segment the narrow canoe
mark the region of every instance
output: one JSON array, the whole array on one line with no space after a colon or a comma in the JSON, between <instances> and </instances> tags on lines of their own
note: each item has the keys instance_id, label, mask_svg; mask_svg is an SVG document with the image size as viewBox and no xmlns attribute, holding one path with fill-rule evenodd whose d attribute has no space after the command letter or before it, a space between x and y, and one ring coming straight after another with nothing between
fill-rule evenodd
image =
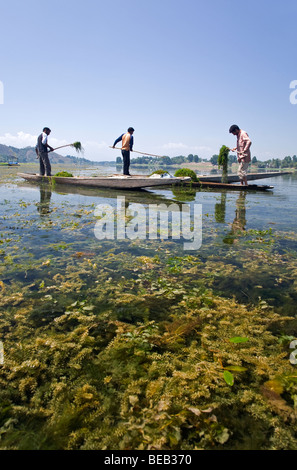
<instances>
[{"instance_id":1,"label":"narrow canoe","mask_svg":"<svg viewBox=\"0 0 297 470\"><path fill-rule=\"evenodd\" d=\"M191 182L190 177L184 177L162 178L158 177L154 178L143 175L134 175L130 177L120 175L85 177L80 176L74 177L53 177L41 176L37 174L27 173L18 173L19 176L28 181L38 183L51 183L63 185L97 188L104 188L130 190L137 189L148 188L156 186L162 187L172 185L177 185L184 183L190 185L194 188L208 188L246 191L251 190L255 190L264 191L273 189L273 186L265 185L248 184L247 186L238 184L224 183L209 181L200 181L197 183Z\"/></svg>"},{"instance_id":2,"label":"narrow canoe","mask_svg":"<svg viewBox=\"0 0 297 470\"><path fill-rule=\"evenodd\" d=\"M293 174L290 172L269 172L264 173L248 173L247 178L248 181L257 180L261 179L272 178L289 174ZM204 175L197 175L200 181L203 181L220 183L222 179L222 176ZM228 183L233 183L238 182L240 181L238 175L228 175Z\"/></svg>"},{"instance_id":3,"label":"narrow canoe","mask_svg":"<svg viewBox=\"0 0 297 470\"><path fill-rule=\"evenodd\" d=\"M246 185L227 183L221 183L213 182L201 181L197 183L193 182L188 185L192 185L192 187L197 188L204 188L225 189L232 190L247 191L251 191L255 190L260 191L273 190L274 186L267 185L263 185L251 184Z\"/></svg>"},{"instance_id":4,"label":"narrow canoe","mask_svg":"<svg viewBox=\"0 0 297 470\"><path fill-rule=\"evenodd\" d=\"M167 185L178 184L182 182L189 182L191 178L187 177L162 178L160 177L150 177L143 175L124 176L122 175L98 176L91 177L77 176L71 177L41 176L37 174L27 173L18 173L18 176L28 181L40 183L47 182L47 183L51 182L55 184L71 185L93 187L103 188L122 189L132 190L133 189L139 189L147 187L162 186Z\"/></svg>"}]
</instances>

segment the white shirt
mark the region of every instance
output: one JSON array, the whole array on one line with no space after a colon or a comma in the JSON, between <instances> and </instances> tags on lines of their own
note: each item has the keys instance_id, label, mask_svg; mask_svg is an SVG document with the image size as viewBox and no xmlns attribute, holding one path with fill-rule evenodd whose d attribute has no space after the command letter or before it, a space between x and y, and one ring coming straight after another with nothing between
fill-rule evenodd
<instances>
[{"instance_id":1,"label":"white shirt","mask_svg":"<svg viewBox=\"0 0 297 470\"><path fill-rule=\"evenodd\" d=\"M48 141L48 136L47 134L43 132L42 135L42 143L43 145L47 145Z\"/></svg>"}]
</instances>

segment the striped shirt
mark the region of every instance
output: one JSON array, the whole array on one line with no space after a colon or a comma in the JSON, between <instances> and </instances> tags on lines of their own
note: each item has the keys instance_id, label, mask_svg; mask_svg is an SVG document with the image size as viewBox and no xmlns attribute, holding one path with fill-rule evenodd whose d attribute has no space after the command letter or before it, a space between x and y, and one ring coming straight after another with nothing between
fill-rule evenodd
<instances>
[{"instance_id":1,"label":"striped shirt","mask_svg":"<svg viewBox=\"0 0 297 470\"><path fill-rule=\"evenodd\" d=\"M237 147L238 157L239 159L245 161L243 162L249 163L251 160L251 156L250 147L252 143L248 135L244 130L240 130L238 135L237 138Z\"/></svg>"}]
</instances>

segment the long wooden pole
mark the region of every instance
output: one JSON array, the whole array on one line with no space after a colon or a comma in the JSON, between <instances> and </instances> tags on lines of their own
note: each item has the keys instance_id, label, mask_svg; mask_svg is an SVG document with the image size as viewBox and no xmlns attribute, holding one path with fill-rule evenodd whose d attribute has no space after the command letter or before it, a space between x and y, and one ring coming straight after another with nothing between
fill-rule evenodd
<instances>
[{"instance_id":1,"label":"long wooden pole","mask_svg":"<svg viewBox=\"0 0 297 470\"><path fill-rule=\"evenodd\" d=\"M133 150L133 153L138 153L142 155L151 156L160 158L164 158L164 156L156 155L148 153L146 153L138 151ZM123 150L122 149L118 147L114 147L110 146L110 148L119 150Z\"/></svg>"},{"instance_id":2,"label":"long wooden pole","mask_svg":"<svg viewBox=\"0 0 297 470\"><path fill-rule=\"evenodd\" d=\"M60 149L66 147L74 145L72 144L68 144L66 145L60 146L54 149L53 151L57 151L55 150Z\"/></svg>"}]
</instances>

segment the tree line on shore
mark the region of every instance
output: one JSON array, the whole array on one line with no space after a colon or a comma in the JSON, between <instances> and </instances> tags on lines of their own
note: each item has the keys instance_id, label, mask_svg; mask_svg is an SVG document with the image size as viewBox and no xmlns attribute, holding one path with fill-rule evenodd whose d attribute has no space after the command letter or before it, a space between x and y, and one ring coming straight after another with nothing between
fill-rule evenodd
<instances>
[{"instance_id":1,"label":"tree line on shore","mask_svg":"<svg viewBox=\"0 0 297 470\"><path fill-rule=\"evenodd\" d=\"M178 155L180 156L171 157L167 156L159 157L141 156L131 159L131 164L135 166L140 165L150 166L159 163L163 166L179 166L185 163L196 163L205 162L210 163L214 166L218 166L218 155L213 155L210 159L202 158L197 155L189 154L188 156ZM297 157L295 154L293 157L289 156L284 157L283 159L279 158L275 158L269 159L265 161L258 160L256 156L252 157L251 165L261 168L297 168ZM229 167L234 163L237 163L237 155L229 155L228 160ZM122 158L117 156L116 163L120 165L122 164Z\"/></svg>"}]
</instances>

